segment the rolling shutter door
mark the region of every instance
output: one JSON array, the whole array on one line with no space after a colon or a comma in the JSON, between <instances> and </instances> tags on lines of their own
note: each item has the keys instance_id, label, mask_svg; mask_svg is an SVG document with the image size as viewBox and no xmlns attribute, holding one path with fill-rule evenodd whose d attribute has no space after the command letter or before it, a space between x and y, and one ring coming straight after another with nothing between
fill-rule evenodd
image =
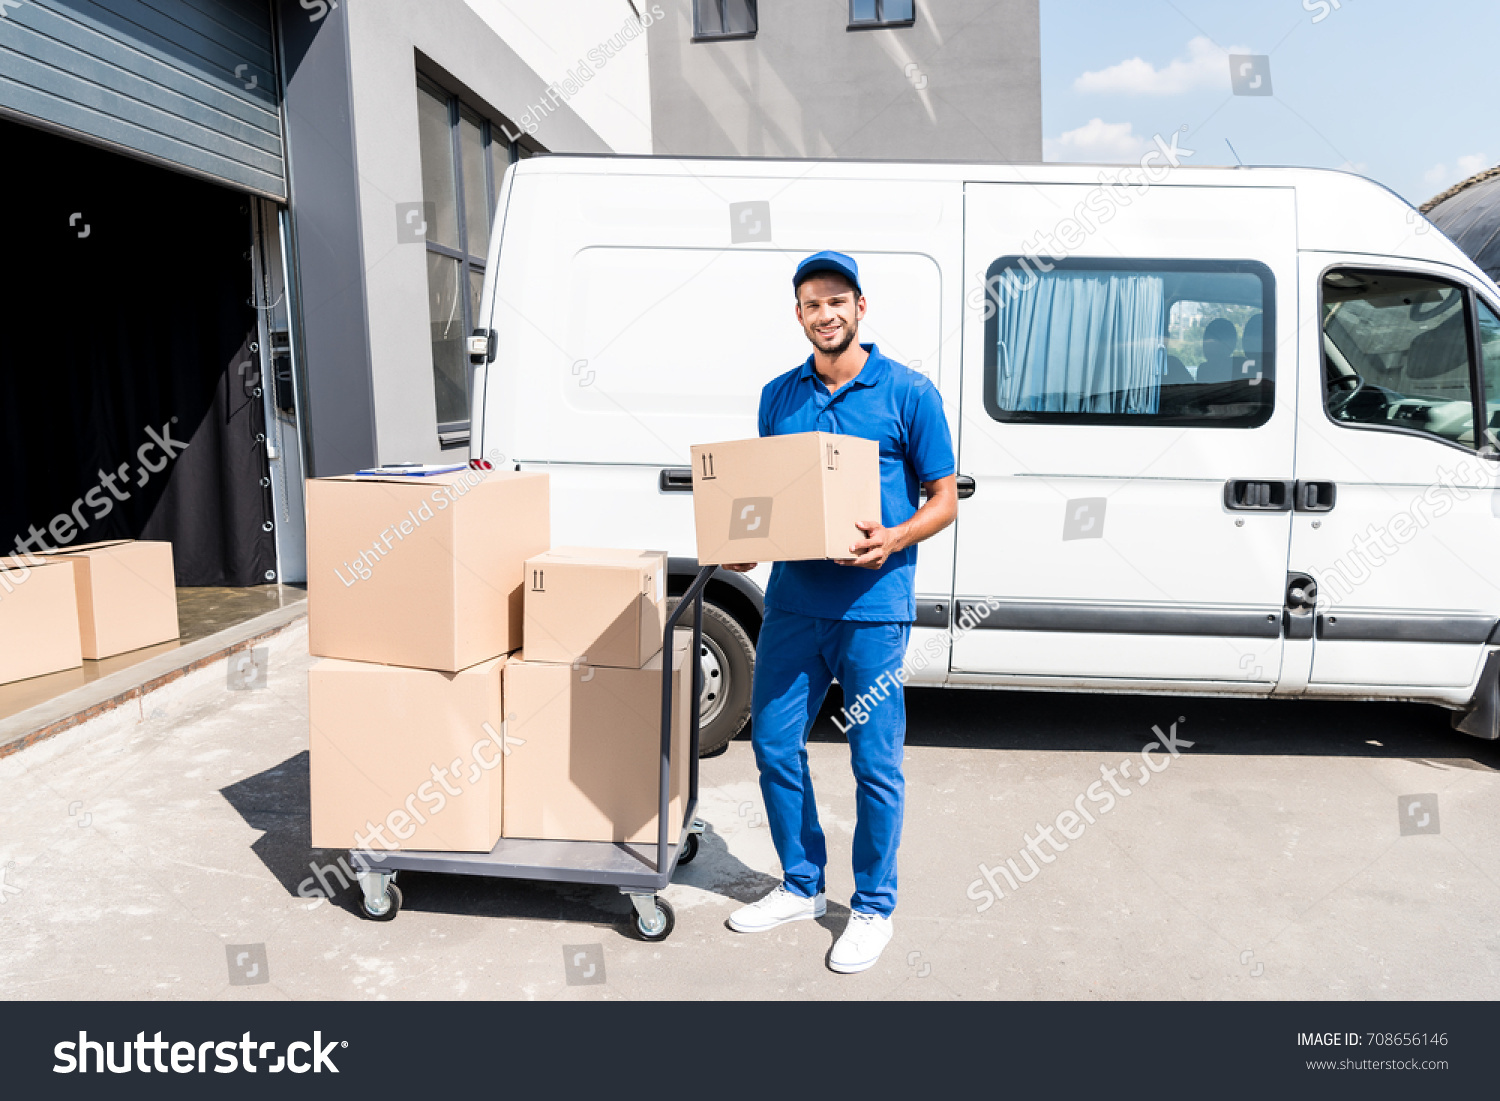
<instances>
[{"instance_id":1,"label":"rolling shutter door","mask_svg":"<svg viewBox=\"0 0 1500 1101\"><path fill-rule=\"evenodd\" d=\"M287 198L270 0L0 0L0 113L114 147L274 199Z\"/></svg>"}]
</instances>

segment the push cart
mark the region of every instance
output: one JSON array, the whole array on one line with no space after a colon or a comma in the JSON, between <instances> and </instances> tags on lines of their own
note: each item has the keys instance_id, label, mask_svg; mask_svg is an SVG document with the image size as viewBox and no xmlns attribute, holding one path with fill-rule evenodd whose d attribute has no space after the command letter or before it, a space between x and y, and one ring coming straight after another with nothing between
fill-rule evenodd
<instances>
[{"instance_id":1,"label":"push cart","mask_svg":"<svg viewBox=\"0 0 1500 1101\"><path fill-rule=\"evenodd\" d=\"M401 870L613 886L629 898L634 909L628 921L631 934L645 941L663 941L674 929L675 918L669 903L658 897L679 864L687 864L696 856L705 824L695 817L699 786L700 700L691 709L689 753L689 794L684 818L680 824L669 821L670 774L672 759L673 630L687 608L693 611L692 677L688 682L695 694L700 690L704 589L716 566L703 566L666 621L664 634L658 808L658 837L655 845L618 842L591 842L502 838L489 853L354 850L349 855L362 893L361 910L370 920L392 920L402 907L402 894L394 881Z\"/></svg>"}]
</instances>

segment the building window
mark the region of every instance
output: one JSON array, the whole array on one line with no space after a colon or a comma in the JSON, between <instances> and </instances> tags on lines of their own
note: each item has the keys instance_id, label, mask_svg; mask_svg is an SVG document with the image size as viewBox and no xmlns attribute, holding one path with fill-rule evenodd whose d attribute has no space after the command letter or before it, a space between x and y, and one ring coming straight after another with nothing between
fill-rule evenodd
<instances>
[{"instance_id":1,"label":"building window","mask_svg":"<svg viewBox=\"0 0 1500 1101\"><path fill-rule=\"evenodd\" d=\"M999 259L987 272L984 400L989 415L1002 422L1254 428L1268 421L1274 409L1274 280L1269 268L1251 261L1057 260L1044 272L1033 267L1028 257Z\"/></svg>"},{"instance_id":2,"label":"building window","mask_svg":"<svg viewBox=\"0 0 1500 1101\"><path fill-rule=\"evenodd\" d=\"M513 131L486 118L453 96L424 80L418 80L420 154L426 227L427 271L434 379L439 437L448 445L465 443L469 432L472 372L464 346L478 312L496 202L505 169L521 157L531 155L513 139Z\"/></svg>"},{"instance_id":3,"label":"building window","mask_svg":"<svg viewBox=\"0 0 1500 1101\"><path fill-rule=\"evenodd\" d=\"M695 39L749 38L756 35L758 27L756 0L694 0Z\"/></svg>"},{"instance_id":4,"label":"building window","mask_svg":"<svg viewBox=\"0 0 1500 1101\"><path fill-rule=\"evenodd\" d=\"M854 28L908 26L914 24L914 0L850 0L849 27Z\"/></svg>"}]
</instances>

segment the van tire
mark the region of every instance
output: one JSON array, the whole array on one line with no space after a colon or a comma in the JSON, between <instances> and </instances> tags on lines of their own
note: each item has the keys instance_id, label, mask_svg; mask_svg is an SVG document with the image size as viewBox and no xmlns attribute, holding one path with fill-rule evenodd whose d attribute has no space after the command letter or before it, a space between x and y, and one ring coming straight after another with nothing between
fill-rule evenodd
<instances>
[{"instance_id":1,"label":"van tire","mask_svg":"<svg viewBox=\"0 0 1500 1101\"><path fill-rule=\"evenodd\" d=\"M751 690L755 660L755 647L748 634L738 621L725 610L705 599L703 618L703 644L704 687L701 696L704 719L700 732L699 758L714 757L724 752L749 721L751 709ZM680 598L670 597L668 603L668 614L677 606ZM691 616L685 613L678 626L691 627Z\"/></svg>"}]
</instances>

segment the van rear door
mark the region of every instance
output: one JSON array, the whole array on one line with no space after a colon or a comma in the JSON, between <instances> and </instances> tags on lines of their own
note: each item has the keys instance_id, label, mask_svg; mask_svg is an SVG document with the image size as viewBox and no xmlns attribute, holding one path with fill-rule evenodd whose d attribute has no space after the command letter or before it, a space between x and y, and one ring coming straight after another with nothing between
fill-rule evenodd
<instances>
[{"instance_id":1,"label":"van rear door","mask_svg":"<svg viewBox=\"0 0 1500 1101\"><path fill-rule=\"evenodd\" d=\"M954 640L952 680L1030 686L1194 686L1263 694L1275 688L1281 664L1295 429L1295 358L1277 364L1278 337L1288 350L1297 327L1295 205L1291 188L1154 185L1143 190L1073 185L971 184L966 187L965 272L985 274L985 293L971 287L966 301L960 472L974 478L975 494L959 508L954 606L979 625Z\"/></svg>"}]
</instances>

